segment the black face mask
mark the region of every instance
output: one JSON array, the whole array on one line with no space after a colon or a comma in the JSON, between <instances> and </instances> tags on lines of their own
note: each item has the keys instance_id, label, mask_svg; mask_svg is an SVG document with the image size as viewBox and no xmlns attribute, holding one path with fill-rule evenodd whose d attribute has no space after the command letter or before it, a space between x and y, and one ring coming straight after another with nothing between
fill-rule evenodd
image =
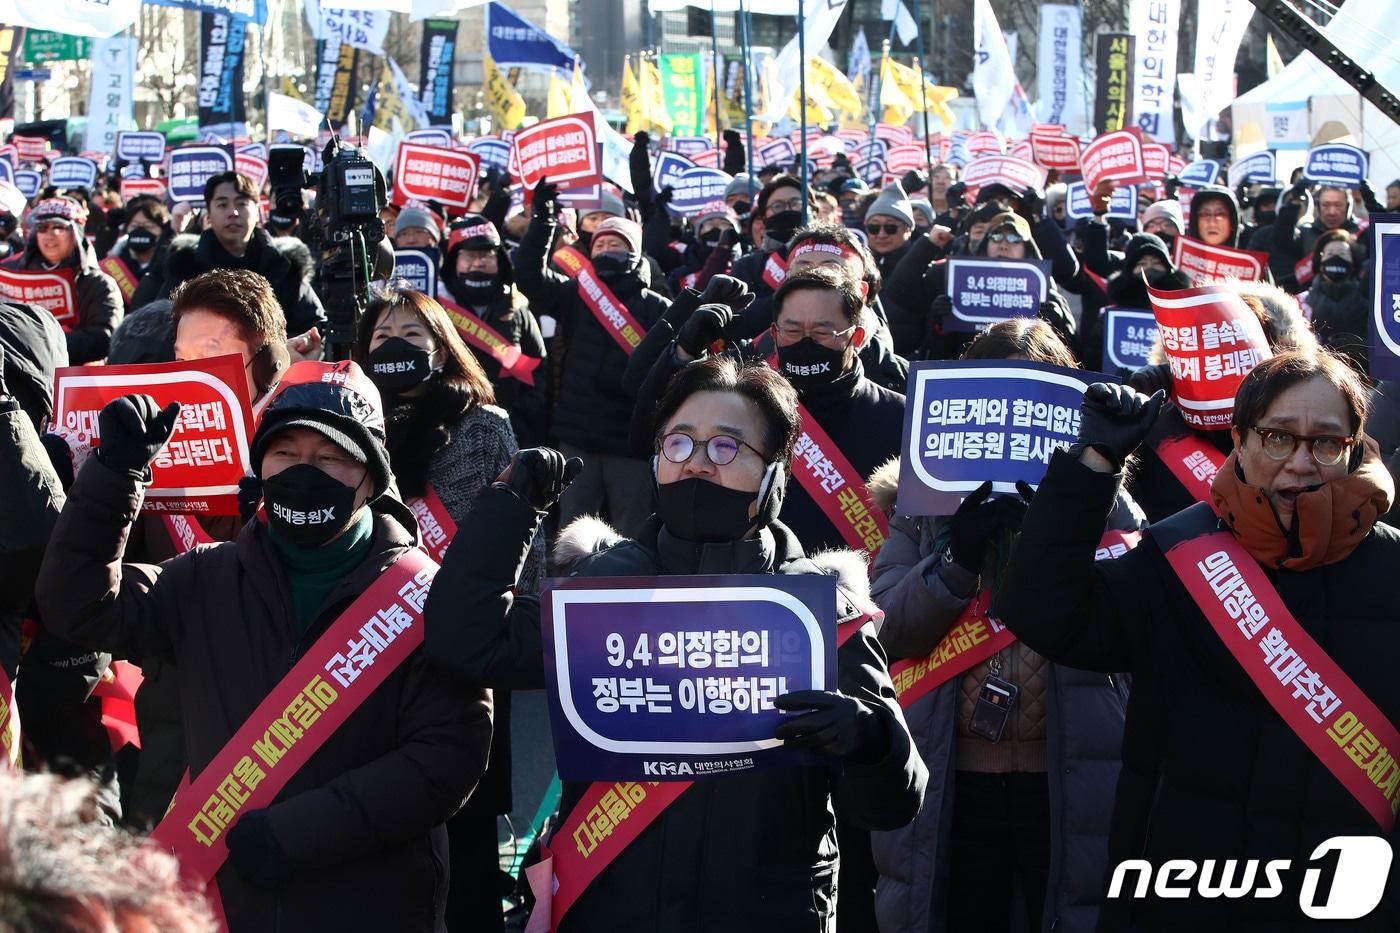
<instances>
[{"instance_id":1,"label":"black face mask","mask_svg":"<svg viewBox=\"0 0 1400 933\"><path fill-rule=\"evenodd\" d=\"M134 228L128 231L127 239L130 249L137 252L143 252L152 248L156 245L159 239L158 234L143 228Z\"/></svg>"},{"instance_id":2,"label":"black face mask","mask_svg":"<svg viewBox=\"0 0 1400 933\"><path fill-rule=\"evenodd\" d=\"M801 223L801 212L796 210L780 211L764 220L764 229L765 235L777 241L785 242L791 239Z\"/></svg>"},{"instance_id":3,"label":"black face mask","mask_svg":"<svg viewBox=\"0 0 1400 933\"><path fill-rule=\"evenodd\" d=\"M751 203L748 201L736 201L732 206L732 208L738 215L743 216L748 214L751 208Z\"/></svg>"},{"instance_id":4,"label":"black face mask","mask_svg":"<svg viewBox=\"0 0 1400 933\"><path fill-rule=\"evenodd\" d=\"M1322 275L1331 282L1339 282L1351 277L1355 266L1349 258L1342 256L1335 256L1323 261L1321 268Z\"/></svg>"},{"instance_id":5,"label":"black face mask","mask_svg":"<svg viewBox=\"0 0 1400 933\"><path fill-rule=\"evenodd\" d=\"M383 391L400 392L417 387L432 376L431 353L413 344L401 337L390 337L368 355L368 374L372 382Z\"/></svg>"},{"instance_id":6,"label":"black face mask","mask_svg":"<svg viewBox=\"0 0 1400 933\"><path fill-rule=\"evenodd\" d=\"M700 242L710 247L717 245L723 234L723 230L716 228L712 228L703 232L699 236Z\"/></svg>"},{"instance_id":7,"label":"black face mask","mask_svg":"<svg viewBox=\"0 0 1400 933\"><path fill-rule=\"evenodd\" d=\"M698 543L730 542L743 539L750 528L763 528L777 517L785 493L786 475L780 465L770 463L758 493L733 490L701 477L691 477L670 483L657 485L657 515L670 532L681 539ZM757 501L756 515L750 517L750 509Z\"/></svg>"},{"instance_id":8,"label":"black face mask","mask_svg":"<svg viewBox=\"0 0 1400 933\"><path fill-rule=\"evenodd\" d=\"M453 291L470 306L484 306L504 296L508 290L500 280L500 274L474 273L467 273L458 277Z\"/></svg>"},{"instance_id":9,"label":"black face mask","mask_svg":"<svg viewBox=\"0 0 1400 933\"><path fill-rule=\"evenodd\" d=\"M633 261L630 254L615 252L604 252L592 257L592 263L597 274L605 281L610 281L629 273L633 267Z\"/></svg>"},{"instance_id":10,"label":"black face mask","mask_svg":"<svg viewBox=\"0 0 1400 933\"><path fill-rule=\"evenodd\" d=\"M832 349L818 343L809 336L790 346L776 348L780 372L801 392L830 384L842 374L843 368L844 349Z\"/></svg>"},{"instance_id":11,"label":"black face mask","mask_svg":"<svg viewBox=\"0 0 1400 933\"><path fill-rule=\"evenodd\" d=\"M328 542L349 525L354 507L355 489L340 482L312 464L297 464L263 480L263 498L270 526L281 538L298 547L318 547Z\"/></svg>"}]
</instances>

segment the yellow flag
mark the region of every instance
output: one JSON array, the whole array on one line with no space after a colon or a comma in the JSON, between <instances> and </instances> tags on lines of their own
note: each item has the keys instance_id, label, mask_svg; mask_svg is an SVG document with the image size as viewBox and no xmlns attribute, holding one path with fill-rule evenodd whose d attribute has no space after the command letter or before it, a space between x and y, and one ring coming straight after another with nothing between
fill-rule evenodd
<instances>
[{"instance_id":1,"label":"yellow flag","mask_svg":"<svg viewBox=\"0 0 1400 933\"><path fill-rule=\"evenodd\" d=\"M1284 64L1271 33L1266 33L1266 77L1272 79L1285 68Z\"/></svg>"},{"instance_id":2,"label":"yellow flag","mask_svg":"<svg viewBox=\"0 0 1400 933\"><path fill-rule=\"evenodd\" d=\"M947 102L959 96L959 92L956 88L934 85L925 78L924 85L929 114L938 117L946 129L951 127L954 121L954 115Z\"/></svg>"},{"instance_id":3,"label":"yellow flag","mask_svg":"<svg viewBox=\"0 0 1400 933\"><path fill-rule=\"evenodd\" d=\"M807 82L810 90L815 84L820 90L820 95L830 102L831 108L858 119L864 110L859 93L848 77L820 56L814 56L808 60Z\"/></svg>"},{"instance_id":4,"label":"yellow flag","mask_svg":"<svg viewBox=\"0 0 1400 933\"><path fill-rule=\"evenodd\" d=\"M570 84L555 74L551 74L547 94L547 118L553 118L568 115L575 112L572 107L572 96Z\"/></svg>"},{"instance_id":5,"label":"yellow flag","mask_svg":"<svg viewBox=\"0 0 1400 933\"><path fill-rule=\"evenodd\" d=\"M625 58L620 99L622 111L626 118L625 131L630 134L645 129L645 118L640 85L631 67L630 58Z\"/></svg>"},{"instance_id":6,"label":"yellow flag","mask_svg":"<svg viewBox=\"0 0 1400 933\"><path fill-rule=\"evenodd\" d=\"M893 69L899 66L886 56L882 61L881 69L880 90L881 122L893 125L901 125L909 120L916 108L899 82L897 73Z\"/></svg>"},{"instance_id":7,"label":"yellow flag","mask_svg":"<svg viewBox=\"0 0 1400 933\"><path fill-rule=\"evenodd\" d=\"M644 95L644 99L646 107L647 121L653 131L669 133L672 128L669 112L666 106L664 92L659 68L654 61L643 60L642 64Z\"/></svg>"},{"instance_id":8,"label":"yellow flag","mask_svg":"<svg viewBox=\"0 0 1400 933\"><path fill-rule=\"evenodd\" d=\"M488 104L496 124L502 129L517 129L527 109L524 100L497 66L491 56L483 56L485 76L485 92Z\"/></svg>"},{"instance_id":9,"label":"yellow flag","mask_svg":"<svg viewBox=\"0 0 1400 933\"><path fill-rule=\"evenodd\" d=\"M571 108L570 113L581 113L591 109L590 104L591 103L581 69L580 60L576 57L570 84L570 98Z\"/></svg>"},{"instance_id":10,"label":"yellow flag","mask_svg":"<svg viewBox=\"0 0 1400 933\"><path fill-rule=\"evenodd\" d=\"M809 124L817 123L825 124L835 121L835 116L829 106L829 101L825 100L817 91L809 81L806 111L806 119ZM794 93L786 115L795 122L802 120L802 110L799 104L800 93Z\"/></svg>"},{"instance_id":11,"label":"yellow flag","mask_svg":"<svg viewBox=\"0 0 1400 933\"><path fill-rule=\"evenodd\" d=\"M282 86L281 93L294 99L305 103L305 98L290 77L284 77L282 80Z\"/></svg>"}]
</instances>

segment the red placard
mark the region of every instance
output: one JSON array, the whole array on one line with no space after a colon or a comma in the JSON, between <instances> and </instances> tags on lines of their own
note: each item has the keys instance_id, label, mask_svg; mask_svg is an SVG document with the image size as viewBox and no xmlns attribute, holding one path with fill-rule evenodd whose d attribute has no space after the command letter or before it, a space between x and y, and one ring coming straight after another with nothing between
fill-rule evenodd
<instances>
[{"instance_id":1,"label":"red placard","mask_svg":"<svg viewBox=\"0 0 1400 933\"><path fill-rule=\"evenodd\" d=\"M1295 279L1300 286L1308 284L1314 276L1314 269L1313 254L1309 253L1295 265L1294 270Z\"/></svg>"},{"instance_id":2,"label":"red placard","mask_svg":"<svg viewBox=\"0 0 1400 933\"><path fill-rule=\"evenodd\" d=\"M1092 193L1101 181L1113 181L1119 186L1137 184L1148 180L1143 161L1141 132L1136 126L1098 136L1084 151L1081 157L1082 172L1086 188Z\"/></svg>"},{"instance_id":3,"label":"red placard","mask_svg":"<svg viewBox=\"0 0 1400 933\"><path fill-rule=\"evenodd\" d=\"M17 147L12 144L6 144L0 147L0 158L9 162L12 168L18 168L19 154Z\"/></svg>"},{"instance_id":4,"label":"red placard","mask_svg":"<svg viewBox=\"0 0 1400 933\"><path fill-rule=\"evenodd\" d=\"M897 176L912 169L922 168L926 166L927 156L923 145L910 143L893 146L887 152L885 162L887 172Z\"/></svg>"},{"instance_id":5,"label":"red placard","mask_svg":"<svg viewBox=\"0 0 1400 933\"><path fill-rule=\"evenodd\" d=\"M249 472L249 445L252 429L245 363L238 353L203 360L153 364L61 368L56 372L54 416L51 429L69 444L78 467L95 446L100 446L98 414L107 403L126 394L149 394L161 408L176 400L182 407L171 438L152 464L152 483L146 493L143 510L158 513L238 514L238 481Z\"/></svg>"},{"instance_id":6,"label":"red placard","mask_svg":"<svg viewBox=\"0 0 1400 933\"><path fill-rule=\"evenodd\" d=\"M1210 245L1185 235L1175 237L1173 252L1173 262L1194 284L1203 285L1226 279L1263 280L1269 257L1267 253Z\"/></svg>"},{"instance_id":7,"label":"red placard","mask_svg":"<svg viewBox=\"0 0 1400 933\"><path fill-rule=\"evenodd\" d=\"M892 125L884 123L877 123L875 130L875 137L894 145L911 142L913 138L912 128L907 125Z\"/></svg>"},{"instance_id":8,"label":"red placard","mask_svg":"<svg viewBox=\"0 0 1400 933\"><path fill-rule=\"evenodd\" d=\"M1142 146L1144 169L1150 180L1160 180L1168 173L1170 166L1170 148L1165 144L1153 142L1144 142Z\"/></svg>"},{"instance_id":9,"label":"red placard","mask_svg":"<svg viewBox=\"0 0 1400 933\"><path fill-rule=\"evenodd\" d=\"M413 199L424 201L435 200L451 210L466 211L475 195L480 160L477 154L466 151L407 143L400 143L394 172L395 190L395 202L402 204Z\"/></svg>"},{"instance_id":10,"label":"red placard","mask_svg":"<svg viewBox=\"0 0 1400 933\"><path fill-rule=\"evenodd\" d=\"M251 153L239 152L235 154L235 167L236 171L250 178L253 182L256 190L261 191L268 177L268 160Z\"/></svg>"},{"instance_id":11,"label":"red placard","mask_svg":"<svg viewBox=\"0 0 1400 933\"><path fill-rule=\"evenodd\" d=\"M1064 124L1042 123L1036 123L1032 125L1031 135L1039 135L1047 137L1060 136L1065 136L1067 128Z\"/></svg>"},{"instance_id":12,"label":"red placard","mask_svg":"<svg viewBox=\"0 0 1400 933\"><path fill-rule=\"evenodd\" d=\"M968 188L980 188L992 184L1003 184L1017 193L1028 187L1042 188L1048 175L1045 169L1031 162L1010 156L988 155L975 158L964 170L962 180Z\"/></svg>"},{"instance_id":13,"label":"red placard","mask_svg":"<svg viewBox=\"0 0 1400 933\"><path fill-rule=\"evenodd\" d=\"M1028 139L1015 143L1008 152L1007 155L1013 158L1028 162L1033 162L1033 152L1032 145Z\"/></svg>"},{"instance_id":14,"label":"red placard","mask_svg":"<svg viewBox=\"0 0 1400 933\"><path fill-rule=\"evenodd\" d=\"M1175 155L1170 155L1168 161L1168 169L1170 174L1179 176L1185 169L1188 163L1185 159Z\"/></svg>"},{"instance_id":15,"label":"red placard","mask_svg":"<svg viewBox=\"0 0 1400 933\"><path fill-rule=\"evenodd\" d=\"M1272 354L1259 320L1238 295L1223 286L1211 285L1178 291L1162 291L1149 287L1149 294L1162 345L1167 356L1172 377L1172 399L1186 421L1197 428L1222 430L1230 428L1236 391L1248 372Z\"/></svg>"},{"instance_id":16,"label":"red placard","mask_svg":"<svg viewBox=\"0 0 1400 933\"><path fill-rule=\"evenodd\" d=\"M37 271L0 268L0 294L8 300L35 304L45 308L52 313L66 332L76 324L77 307L74 296L74 270L70 268L60 268L50 271Z\"/></svg>"},{"instance_id":17,"label":"red placard","mask_svg":"<svg viewBox=\"0 0 1400 933\"><path fill-rule=\"evenodd\" d=\"M120 182L120 195L125 202L139 195L150 195L164 200L167 188L165 180L152 178L123 178Z\"/></svg>"},{"instance_id":18,"label":"red placard","mask_svg":"<svg viewBox=\"0 0 1400 933\"><path fill-rule=\"evenodd\" d=\"M971 133L968 137L965 144L969 155L975 155L985 153L1001 154L1003 150L1003 141L995 132L988 130L982 130Z\"/></svg>"},{"instance_id":19,"label":"red placard","mask_svg":"<svg viewBox=\"0 0 1400 933\"><path fill-rule=\"evenodd\" d=\"M1066 172L1078 172L1080 168L1080 150L1078 137L1038 133L1033 131L1030 138L1033 161L1046 168Z\"/></svg>"},{"instance_id":20,"label":"red placard","mask_svg":"<svg viewBox=\"0 0 1400 933\"><path fill-rule=\"evenodd\" d=\"M696 166L712 168L718 168L720 165L720 151L713 147L693 153L688 156Z\"/></svg>"},{"instance_id":21,"label":"red placard","mask_svg":"<svg viewBox=\"0 0 1400 933\"><path fill-rule=\"evenodd\" d=\"M16 148L20 159L25 162L36 162L41 161L45 158L48 148L49 142L46 137L14 136L11 141Z\"/></svg>"},{"instance_id":22,"label":"red placard","mask_svg":"<svg viewBox=\"0 0 1400 933\"><path fill-rule=\"evenodd\" d=\"M518 160L518 176L526 191L532 191L543 178L562 188L591 186L602 181L597 140L592 113L581 113L542 121L515 134L512 148Z\"/></svg>"}]
</instances>

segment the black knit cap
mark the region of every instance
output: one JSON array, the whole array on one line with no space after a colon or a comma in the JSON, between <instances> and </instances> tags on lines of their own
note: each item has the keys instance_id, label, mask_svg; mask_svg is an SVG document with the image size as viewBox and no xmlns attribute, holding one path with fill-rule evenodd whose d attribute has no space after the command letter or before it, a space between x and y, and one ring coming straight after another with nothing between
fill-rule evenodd
<instances>
[{"instance_id":1,"label":"black knit cap","mask_svg":"<svg viewBox=\"0 0 1400 933\"><path fill-rule=\"evenodd\" d=\"M391 474L390 461L385 445L385 420L379 391L356 363L349 361L334 363L303 361L295 364L288 370L261 414L250 448L255 473L261 479L262 460L271 438L283 430L298 428L314 430L334 442L366 467L373 483L373 499L389 488Z\"/></svg>"}]
</instances>

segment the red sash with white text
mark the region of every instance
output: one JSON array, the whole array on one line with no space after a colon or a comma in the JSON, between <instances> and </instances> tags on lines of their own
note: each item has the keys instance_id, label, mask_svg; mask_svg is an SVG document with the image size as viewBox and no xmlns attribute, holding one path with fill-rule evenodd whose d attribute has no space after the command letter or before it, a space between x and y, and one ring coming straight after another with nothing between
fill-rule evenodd
<instances>
[{"instance_id":1,"label":"red sash with white text","mask_svg":"<svg viewBox=\"0 0 1400 933\"><path fill-rule=\"evenodd\" d=\"M537 901L526 927L526 933L555 933L564 915L591 884L661 813L694 783L688 781L670 782L593 782L540 850L540 861L525 871ZM859 617L837 627L837 647L843 645L865 622L881 615L872 605Z\"/></svg>"},{"instance_id":2,"label":"red sash with white text","mask_svg":"<svg viewBox=\"0 0 1400 933\"><path fill-rule=\"evenodd\" d=\"M21 736L19 716L15 701L15 696L13 684L4 670L0 667L0 745L3 745L3 759L6 767L11 770L16 770L20 765Z\"/></svg>"},{"instance_id":3,"label":"red sash with white text","mask_svg":"<svg viewBox=\"0 0 1400 933\"><path fill-rule=\"evenodd\" d=\"M785 280L787 272L787 260L777 252L770 252L762 270L762 279L769 287L775 291L780 287Z\"/></svg>"},{"instance_id":4,"label":"red sash with white text","mask_svg":"<svg viewBox=\"0 0 1400 933\"><path fill-rule=\"evenodd\" d=\"M578 295L604 329L629 356L634 351L647 332L632 316L625 305L597 275L590 260L573 247L562 247L553 254L553 262L578 283Z\"/></svg>"},{"instance_id":5,"label":"red sash with white text","mask_svg":"<svg viewBox=\"0 0 1400 933\"><path fill-rule=\"evenodd\" d=\"M196 546L217 543L191 514L173 513L159 516L173 544L177 554L190 550Z\"/></svg>"},{"instance_id":6,"label":"red sash with white text","mask_svg":"<svg viewBox=\"0 0 1400 933\"><path fill-rule=\"evenodd\" d=\"M1154 451L1175 477L1198 502L1209 502L1211 485L1226 458L1223 453L1190 432L1173 437L1163 438L1155 444Z\"/></svg>"},{"instance_id":7,"label":"red sash with white text","mask_svg":"<svg viewBox=\"0 0 1400 933\"><path fill-rule=\"evenodd\" d=\"M188 787L183 789L150 837L155 844L179 857L182 876L209 885L227 858L226 835L241 813L269 806L287 783L337 729L423 641L422 608L438 566L420 550L408 550L346 609L271 691Z\"/></svg>"},{"instance_id":8,"label":"red sash with white text","mask_svg":"<svg viewBox=\"0 0 1400 933\"><path fill-rule=\"evenodd\" d=\"M138 281L124 261L117 257L113 256L99 260L99 265L104 272L114 279L120 290L125 304L129 305L137 287Z\"/></svg>"},{"instance_id":9,"label":"red sash with white text","mask_svg":"<svg viewBox=\"0 0 1400 933\"><path fill-rule=\"evenodd\" d=\"M991 589L983 589L968 604L931 653L922 657L898 660L889 666L898 704L907 708L940 686L982 663L1016 642L1016 636L988 613L991 597ZM1102 538L1095 556L1095 560L1114 559L1137 545L1142 533L1110 530Z\"/></svg>"},{"instance_id":10,"label":"red sash with white text","mask_svg":"<svg viewBox=\"0 0 1400 933\"><path fill-rule=\"evenodd\" d=\"M425 488L425 496L408 499L405 503L414 514L418 522L422 540L422 548L434 561L441 563L447 550L457 531L457 527L446 507L431 486Z\"/></svg>"},{"instance_id":11,"label":"red sash with white text","mask_svg":"<svg viewBox=\"0 0 1400 933\"><path fill-rule=\"evenodd\" d=\"M542 363L541 359L524 354L522 349L485 323L481 318L450 301L440 298L439 302L447 313L459 334L468 345L490 357L499 365L501 375L513 378L528 385L534 386L533 372Z\"/></svg>"},{"instance_id":12,"label":"red sash with white text","mask_svg":"<svg viewBox=\"0 0 1400 933\"><path fill-rule=\"evenodd\" d=\"M1162 541L1168 562L1223 643L1286 724L1389 835L1400 807L1400 766L1392 750L1400 749L1400 731L1335 663L1291 614L1261 567L1230 532L1223 529L1209 504L1199 503L1154 527L1154 534L1182 538L1169 545Z\"/></svg>"}]
</instances>

